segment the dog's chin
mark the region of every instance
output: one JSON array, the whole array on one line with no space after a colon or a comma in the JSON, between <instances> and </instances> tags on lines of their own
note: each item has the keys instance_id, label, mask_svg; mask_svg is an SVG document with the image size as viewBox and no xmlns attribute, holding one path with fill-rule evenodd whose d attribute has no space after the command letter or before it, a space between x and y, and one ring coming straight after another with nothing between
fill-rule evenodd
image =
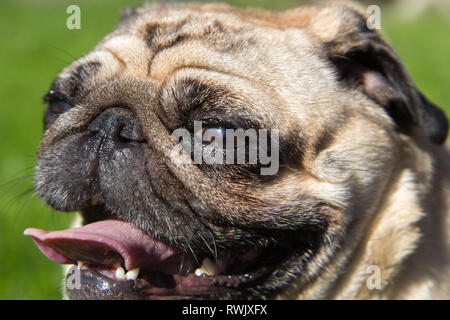
<instances>
[{"instance_id":1,"label":"dog's chin","mask_svg":"<svg viewBox=\"0 0 450 320\"><path fill-rule=\"evenodd\" d=\"M90 217L90 220L84 219L83 226L67 230L49 232L37 229L27 229L26 234L31 236L42 252L57 263L77 265L77 269L69 268L65 279L65 292L68 299L249 299L270 298L287 286L293 275L299 274L313 249L311 245L317 243L313 237L313 232L305 231L301 238L293 232L279 231L277 244L259 246L234 239L228 248L218 248L212 247L208 250L191 247L187 250L159 239L152 238L148 233L137 227L137 223L108 218L106 205L101 203L82 209L82 216ZM311 237L305 246L299 246L307 237ZM96 219L92 220L94 209L96 213Z\"/></svg>"}]
</instances>

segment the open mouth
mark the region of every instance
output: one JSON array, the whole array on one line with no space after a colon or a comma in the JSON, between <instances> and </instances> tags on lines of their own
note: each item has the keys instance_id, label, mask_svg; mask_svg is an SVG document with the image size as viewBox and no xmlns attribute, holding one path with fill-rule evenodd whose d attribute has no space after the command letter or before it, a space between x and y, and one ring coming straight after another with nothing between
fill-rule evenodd
<instances>
[{"instance_id":1,"label":"open mouth","mask_svg":"<svg viewBox=\"0 0 450 320\"><path fill-rule=\"evenodd\" d=\"M162 242L151 237L132 223L114 219L107 219L90 223L81 227L58 231L48 231L32 228L25 229L24 235L31 236L42 253L55 262L62 264L77 265L81 272L81 291L67 290L69 298L89 298L96 299L100 298L148 299L202 297L219 298L232 291L241 291L262 282L282 264L292 257L292 250L284 246L261 248L235 248L214 253L196 253L184 250Z\"/></svg>"}]
</instances>

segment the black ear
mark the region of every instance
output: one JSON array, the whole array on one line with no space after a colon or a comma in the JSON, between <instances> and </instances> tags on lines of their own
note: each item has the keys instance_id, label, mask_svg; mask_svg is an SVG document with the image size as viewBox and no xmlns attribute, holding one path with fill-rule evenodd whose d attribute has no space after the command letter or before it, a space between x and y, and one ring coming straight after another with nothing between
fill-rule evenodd
<instances>
[{"instance_id":1,"label":"black ear","mask_svg":"<svg viewBox=\"0 0 450 320\"><path fill-rule=\"evenodd\" d=\"M448 121L443 111L431 102L424 97L419 91L418 93L420 97L421 103L422 108L420 109L422 113L421 115L423 120L423 126L428 129L428 134L431 140L437 143L441 144L445 142L447 136L448 128Z\"/></svg>"},{"instance_id":2,"label":"black ear","mask_svg":"<svg viewBox=\"0 0 450 320\"><path fill-rule=\"evenodd\" d=\"M378 104L382 106L396 122L400 130L407 132L414 126L420 126L433 143L441 144L445 141L448 129L448 120L440 109L425 98L414 85L406 69L394 51L382 38L376 30L368 29L367 18L363 12L351 7L340 5L332 7L327 7L326 10L336 10L333 19L339 20L332 26L336 29L331 33L327 33L328 37L323 43L329 59L335 67L343 84L350 87L357 88Z\"/></svg>"}]
</instances>

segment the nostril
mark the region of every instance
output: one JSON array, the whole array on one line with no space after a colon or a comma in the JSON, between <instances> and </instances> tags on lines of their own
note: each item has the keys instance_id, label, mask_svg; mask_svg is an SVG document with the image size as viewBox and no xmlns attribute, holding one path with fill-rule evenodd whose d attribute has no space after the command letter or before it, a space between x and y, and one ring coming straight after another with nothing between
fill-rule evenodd
<instances>
[{"instance_id":1,"label":"nostril","mask_svg":"<svg viewBox=\"0 0 450 320\"><path fill-rule=\"evenodd\" d=\"M132 121L123 126L119 132L119 136L126 142L145 142L146 140L144 137L141 127L137 124L135 119L132 119Z\"/></svg>"},{"instance_id":2,"label":"nostril","mask_svg":"<svg viewBox=\"0 0 450 320\"><path fill-rule=\"evenodd\" d=\"M87 130L95 134L99 132L101 127L100 122L100 116L98 116L88 125Z\"/></svg>"},{"instance_id":3,"label":"nostril","mask_svg":"<svg viewBox=\"0 0 450 320\"><path fill-rule=\"evenodd\" d=\"M98 134L121 143L138 142L146 142L141 127L131 112L123 108L112 108L106 110L99 115L88 125L87 130L96 135Z\"/></svg>"}]
</instances>

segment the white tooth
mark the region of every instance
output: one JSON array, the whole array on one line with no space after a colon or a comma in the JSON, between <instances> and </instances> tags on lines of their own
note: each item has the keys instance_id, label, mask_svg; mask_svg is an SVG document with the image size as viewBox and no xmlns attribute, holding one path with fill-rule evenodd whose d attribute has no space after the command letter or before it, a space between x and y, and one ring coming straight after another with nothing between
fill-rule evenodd
<instances>
[{"instance_id":1,"label":"white tooth","mask_svg":"<svg viewBox=\"0 0 450 320\"><path fill-rule=\"evenodd\" d=\"M125 270L121 267L118 267L115 271L115 278L119 280L125 280L126 278Z\"/></svg>"},{"instance_id":2,"label":"white tooth","mask_svg":"<svg viewBox=\"0 0 450 320\"><path fill-rule=\"evenodd\" d=\"M215 275L217 270L217 267L215 263L208 258L205 258L202 262L201 266L194 271L194 273L196 276L200 276L204 274L209 275Z\"/></svg>"},{"instance_id":3,"label":"white tooth","mask_svg":"<svg viewBox=\"0 0 450 320\"><path fill-rule=\"evenodd\" d=\"M198 277L200 277L203 273L201 268L197 268L194 272L194 274Z\"/></svg>"},{"instance_id":4,"label":"white tooth","mask_svg":"<svg viewBox=\"0 0 450 320\"><path fill-rule=\"evenodd\" d=\"M139 268L134 268L136 269L131 270L126 273L126 279L129 280L136 280L139 274Z\"/></svg>"},{"instance_id":5,"label":"white tooth","mask_svg":"<svg viewBox=\"0 0 450 320\"><path fill-rule=\"evenodd\" d=\"M217 268L216 264L208 258L205 258L202 263L201 268L201 269L205 270L203 272L209 275L213 275L216 274Z\"/></svg>"}]
</instances>

